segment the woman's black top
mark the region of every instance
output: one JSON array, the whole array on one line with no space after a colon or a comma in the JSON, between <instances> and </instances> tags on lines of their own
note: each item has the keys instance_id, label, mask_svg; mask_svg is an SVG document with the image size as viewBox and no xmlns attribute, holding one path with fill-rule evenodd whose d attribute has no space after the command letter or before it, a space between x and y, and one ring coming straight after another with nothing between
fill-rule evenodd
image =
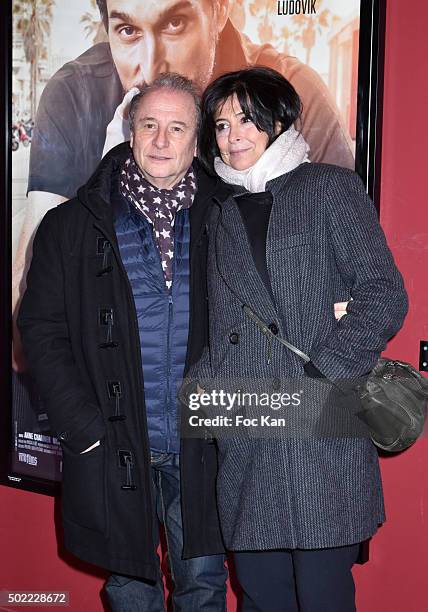
<instances>
[{"instance_id":1,"label":"woman's black top","mask_svg":"<svg viewBox=\"0 0 428 612\"><path fill-rule=\"evenodd\" d=\"M254 262L257 270L263 282L271 297L274 303L274 299L267 265L266 252L266 246L267 236L273 200L271 192L261 192L257 193L246 193L234 197L238 206L248 237ZM324 376L310 361L303 366L306 374L312 378L324 378Z\"/></svg>"},{"instance_id":2,"label":"woman's black top","mask_svg":"<svg viewBox=\"0 0 428 612\"><path fill-rule=\"evenodd\" d=\"M271 192L262 192L258 193L245 193L234 198L237 204L246 229L254 262L257 270L266 288L273 299L273 294L267 267L266 252L266 245L267 235L273 200Z\"/></svg>"}]
</instances>

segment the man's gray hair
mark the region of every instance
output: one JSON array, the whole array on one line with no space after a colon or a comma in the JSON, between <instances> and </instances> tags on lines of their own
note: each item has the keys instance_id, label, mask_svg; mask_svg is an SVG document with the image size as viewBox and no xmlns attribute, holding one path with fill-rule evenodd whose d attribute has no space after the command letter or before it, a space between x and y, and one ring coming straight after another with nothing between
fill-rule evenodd
<instances>
[{"instance_id":1,"label":"man's gray hair","mask_svg":"<svg viewBox=\"0 0 428 612\"><path fill-rule=\"evenodd\" d=\"M129 110L129 126L131 133L134 131L135 124L134 123L136 113L143 98L149 93L163 89L186 93L190 95L193 99L195 108L196 124L196 129L199 129L201 116L200 105L200 94L198 89L192 81L186 77L177 73L170 72L161 74L150 84L144 86L141 90L139 94L135 95L131 102Z\"/></svg>"}]
</instances>

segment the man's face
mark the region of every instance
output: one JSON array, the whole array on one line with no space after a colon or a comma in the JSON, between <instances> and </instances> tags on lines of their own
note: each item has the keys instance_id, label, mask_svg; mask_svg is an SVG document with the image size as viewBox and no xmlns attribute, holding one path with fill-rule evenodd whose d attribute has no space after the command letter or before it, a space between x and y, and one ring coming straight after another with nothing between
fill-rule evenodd
<instances>
[{"instance_id":1,"label":"man's face","mask_svg":"<svg viewBox=\"0 0 428 612\"><path fill-rule=\"evenodd\" d=\"M187 76L203 89L209 82L213 69L217 38L227 18L227 2L221 0L218 11L214 11L215 0L107 0L108 20L109 24L108 33L112 56L125 92L135 86L140 87L145 83L151 83L161 72L175 72Z\"/></svg>"},{"instance_id":2,"label":"man's face","mask_svg":"<svg viewBox=\"0 0 428 612\"><path fill-rule=\"evenodd\" d=\"M146 179L152 184L162 189L170 189L176 185L186 173L191 165L195 151L196 141L196 114L194 100L190 94L174 90L160 89L147 94L142 98L134 118L134 127L130 142L136 162Z\"/></svg>"}]
</instances>

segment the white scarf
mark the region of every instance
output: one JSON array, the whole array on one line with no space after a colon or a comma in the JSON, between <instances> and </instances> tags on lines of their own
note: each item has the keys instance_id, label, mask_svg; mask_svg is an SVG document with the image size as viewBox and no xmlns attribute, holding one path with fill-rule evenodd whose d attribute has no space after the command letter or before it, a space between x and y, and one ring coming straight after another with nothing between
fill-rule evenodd
<instances>
[{"instance_id":1,"label":"white scarf","mask_svg":"<svg viewBox=\"0 0 428 612\"><path fill-rule=\"evenodd\" d=\"M302 163L310 162L308 157L309 147L300 132L297 132L293 125L286 131L282 133L264 152L254 165L245 170L236 170L226 164L217 156L214 161L214 167L216 172L226 183L243 186L249 191L253 193L265 191L266 182L291 171Z\"/></svg>"}]
</instances>

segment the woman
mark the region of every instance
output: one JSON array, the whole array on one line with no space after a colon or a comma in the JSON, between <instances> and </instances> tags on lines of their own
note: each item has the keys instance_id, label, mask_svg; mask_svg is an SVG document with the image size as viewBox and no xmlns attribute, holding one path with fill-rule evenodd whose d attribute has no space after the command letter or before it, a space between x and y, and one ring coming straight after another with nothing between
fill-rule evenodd
<instances>
[{"instance_id":1,"label":"woman","mask_svg":"<svg viewBox=\"0 0 428 612\"><path fill-rule=\"evenodd\" d=\"M191 374L206 391L225 387L270 393L300 389L300 404L287 408L287 424L279 434L241 433L237 425L231 437L217 432L218 460L217 488L219 517L225 545L234 555L237 575L244 592L244 610L278 611L343 612L355 610L354 585L351 572L361 542L373 535L385 518L377 452L353 414L354 402L348 388L372 368L389 338L400 328L407 309L406 293L371 203L357 174L339 167L309 163L307 144L294 127L302 108L296 90L277 72L264 68L253 68L222 75L207 88L203 97L199 150L203 164L230 185L230 195L223 201L216 201L209 224L208 287L210 318L210 346ZM345 316L336 321L331 304L351 300ZM310 357L309 364L282 343L286 340Z\"/></svg>"}]
</instances>

